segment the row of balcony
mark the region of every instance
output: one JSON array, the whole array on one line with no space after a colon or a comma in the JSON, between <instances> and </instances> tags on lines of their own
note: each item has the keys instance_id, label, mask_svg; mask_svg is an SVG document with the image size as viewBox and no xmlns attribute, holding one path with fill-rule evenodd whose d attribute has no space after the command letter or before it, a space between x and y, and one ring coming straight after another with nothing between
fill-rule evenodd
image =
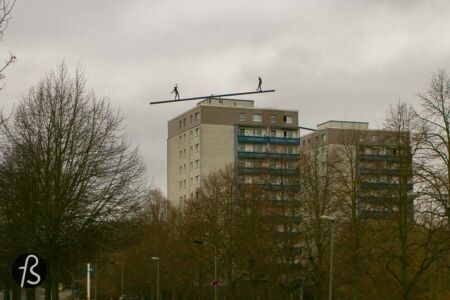
<instances>
[{"instance_id":1,"label":"row of balcony","mask_svg":"<svg viewBox=\"0 0 450 300\"><path fill-rule=\"evenodd\" d=\"M238 151L238 157L240 158L261 159L270 159L268 158L277 159L300 160L300 154L288 153L284 153L264 152L260 152L242 151Z\"/></svg>"},{"instance_id":2,"label":"row of balcony","mask_svg":"<svg viewBox=\"0 0 450 300\"><path fill-rule=\"evenodd\" d=\"M382 175L403 176L412 176L412 171L411 169L407 170L394 169L378 168L366 168L360 167L358 170L359 175Z\"/></svg>"},{"instance_id":3,"label":"row of balcony","mask_svg":"<svg viewBox=\"0 0 450 300\"><path fill-rule=\"evenodd\" d=\"M384 203L382 204L394 203L406 200L403 198L390 196L386 197L378 196L361 196L359 197L358 198L360 203L377 204L379 204ZM412 203L413 201L412 197L408 197L407 200L408 202Z\"/></svg>"},{"instance_id":4,"label":"row of balcony","mask_svg":"<svg viewBox=\"0 0 450 300\"><path fill-rule=\"evenodd\" d=\"M359 156L359 159L362 161L378 161L397 162L409 162L411 161L410 157L406 156L394 155L375 155L363 154Z\"/></svg>"},{"instance_id":5,"label":"row of balcony","mask_svg":"<svg viewBox=\"0 0 450 300\"><path fill-rule=\"evenodd\" d=\"M277 184L257 183L240 183L241 187L250 189L252 188L257 189L261 189L275 191L299 191L300 187L298 184Z\"/></svg>"},{"instance_id":6,"label":"row of balcony","mask_svg":"<svg viewBox=\"0 0 450 300\"><path fill-rule=\"evenodd\" d=\"M238 135L238 142L241 143L261 143L278 144L299 145L300 143L300 138L292 138L265 136L256 136L242 135Z\"/></svg>"},{"instance_id":7,"label":"row of balcony","mask_svg":"<svg viewBox=\"0 0 450 300\"><path fill-rule=\"evenodd\" d=\"M238 171L242 174L260 174L281 175L299 175L300 172L299 169L290 169L270 168L257 168L239 167Z\"/></svg>"},{"instance_id":8,"label":"row of balcony","mask_svg":"<svg viewBox=\"0 0 450 300\"><path fill-rule=\"evenodd\" d=\"M412 190L413 188L413 184L411 183L406 184L402 183L377 183L363 182L361 183L360 184L360 188L363 189L388 189L397 190L405 188L408 190Z\"/></svg>"}]
</instances>

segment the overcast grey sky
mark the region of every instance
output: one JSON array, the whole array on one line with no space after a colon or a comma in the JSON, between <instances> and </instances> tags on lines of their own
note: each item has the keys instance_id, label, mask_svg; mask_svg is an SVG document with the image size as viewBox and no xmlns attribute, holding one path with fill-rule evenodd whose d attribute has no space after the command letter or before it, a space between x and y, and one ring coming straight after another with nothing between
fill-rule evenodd
<instances>
[{"instance_id":1,"label":"overcast grey sky","mask_svg":"<svg viewBox=\"0 0 450 300\"><path fill-rule=\"evenodd\" d=\"M362 121L369 121L373 128L380 127L387 109L400 98L417 104L416 93L425 90L432 72L450 65L450 1L379 0L331 1L276 1L248 0L230 1L194 0L188 1L156 0L58 0L17 0L11 23L0 45L0 57L7 57L9 49L18 57L18 62L7 70L6 89L0 93L0 106L11 109L28 89L63 60L73 69L79 62L86 71L88 82L98 96L105 96L120 106L126 118L127 131L131 141L139 146L148 170L149 181L166 191L166 154L167 120L196 104L191 102L154 106L149 106L148 101L167 99L174 84L178 83L181 96L207 95L256 89L258 74L264 79L263 87L276 89L277 93L255 96L256 106L295 109L299 111L300 125L313 127L318 123L331 119Z\"/></svg>"}]
</instances>

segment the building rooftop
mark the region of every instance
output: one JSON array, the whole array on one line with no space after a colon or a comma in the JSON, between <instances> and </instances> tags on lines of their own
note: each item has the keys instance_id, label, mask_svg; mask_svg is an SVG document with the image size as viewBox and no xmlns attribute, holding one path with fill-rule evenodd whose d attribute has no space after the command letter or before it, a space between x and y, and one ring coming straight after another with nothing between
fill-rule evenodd
<instances>
[{"instance_id":1,"label":"building rooftop","mask_svg":"<svg viewBox=\"0 0 450 300\"><path fill-rule=\"evenodd\" d=\"M369 128L369 123L367 122L346 121L331 120L324 122L317 125L317 129L320 130L330 128L342 129L363 130L368 130Z\"/></svg>"}]
</instances>

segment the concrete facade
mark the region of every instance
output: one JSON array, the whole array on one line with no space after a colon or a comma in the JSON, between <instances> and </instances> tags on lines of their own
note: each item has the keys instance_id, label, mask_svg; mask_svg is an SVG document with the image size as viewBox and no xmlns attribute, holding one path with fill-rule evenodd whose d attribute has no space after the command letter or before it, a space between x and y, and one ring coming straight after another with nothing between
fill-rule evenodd
<instances>
[{"instance_id":1,"label":"concrete facade","mask_svg":"<svg viewBox=\"0 0 450 300\"><path fill-rule=\"evenodd\" d=\"M330 121L318 125L315 132L302 136L301 150L306 153L318 147L327 147L331 149L337 149L336 153L343 153L350 150L354 159L354 171L356 175L358 212L360 216L369 217L377 217L385 215L396 209L394 204L400 201L404 201L412 190L412 173L411 156L409 144L409 134L405 132L398 133L384 130L370 130L367 122Z\"/></svg>"},{"instance_id":2,"label":"concrete facade","mask_svg":"<svg viewBox=\"0 0 450 300\"><path fill-rule=\"evenodd\" d=\"M179 203L195 195L203 180L211 173L219 170L230 164L240 166L248 171L252 164L254 169L263 167L268 168L276 167L281 159L298 160L298 111L263 108L255 108L252 100L221 99L211 98L198 102L196 107L168 121L167 159L168 191L168 198L174 203ZM247 174L241 174L243 183L252 183L255 177L253 172L251 176Z\"/></svg>"}]
</instances>

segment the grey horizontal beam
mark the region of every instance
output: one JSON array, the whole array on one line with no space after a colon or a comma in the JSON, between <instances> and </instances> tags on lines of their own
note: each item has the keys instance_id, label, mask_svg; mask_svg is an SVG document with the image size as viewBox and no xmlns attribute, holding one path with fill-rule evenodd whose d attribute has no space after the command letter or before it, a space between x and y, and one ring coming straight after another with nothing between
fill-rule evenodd
<instances>
[{"instance_id":1,"label":"grey horizontal beam","mask_svg":"<svg viewBox=\"0 0 450 300\"><path fill-rule=\"evenodd\" d=\"M186 101L201 99L213 98L217 98L230 96L234 96L252 94L257 94L264 93L275 92L275 90L262 90L264 91L245 92L216 95L203 96L199 97L187 98L176 100L170 100L160 101L150 102L151 106L153 104L158 104L175 102Z\"/></svg>"},{"instance_id":2,"label":"grey horizontal beam","mask_svg":"<svg viewBox=\"0 0 450 300\"><path fill-rule=\"evenodd\" d=\"M302 127L300 126L297 128L311 131L316 131L318 130L306 127Z\"/></svg>"}]
</instances>

